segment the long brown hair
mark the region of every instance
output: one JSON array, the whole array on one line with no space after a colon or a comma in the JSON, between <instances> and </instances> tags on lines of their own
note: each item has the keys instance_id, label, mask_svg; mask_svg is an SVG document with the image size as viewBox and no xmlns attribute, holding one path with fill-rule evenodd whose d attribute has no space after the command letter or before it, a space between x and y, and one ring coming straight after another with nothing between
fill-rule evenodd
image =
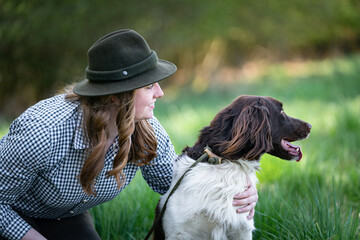
<instances>
[{"instance_id":1,"label":"long brown hair","mask_svg":"<svg viewBox=\"0 0 360 240\"><path fill-rule=\"evenodd\" d=\"M115 177L119 189L125 182L125 175L122 171L128 162L132 162L138 166L148 164L156 155L157 142L154 131L147 120L143 120L135 122L134 91L125 92L113 95L119 100L115 103L111 99L111 95L94 97L85 97L79 96L67 90L66 99L70 101L80 101L81 107L83 114L83 122L82 126L90 144L90 148L88 154L81 171L79 177L82 187L87 194L96 195L95 185L94 181L103 169L105 157L107 151L106 146L109 134L106 130L110 120L110 110L115 104L118 109L116 119L116 123L118 130L118 140L119 150L114 159L113 169L105 173L107 177Z\"/></svg>"}]
</instances>

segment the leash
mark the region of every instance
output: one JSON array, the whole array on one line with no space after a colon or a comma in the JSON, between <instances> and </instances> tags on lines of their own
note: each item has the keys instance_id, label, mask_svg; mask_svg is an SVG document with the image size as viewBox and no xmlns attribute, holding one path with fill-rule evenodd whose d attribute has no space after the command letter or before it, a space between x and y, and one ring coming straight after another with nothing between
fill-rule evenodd
<instances>
[{"instance_id":1,"label":"leash","mask_svg":"<svg viewBox=\"0 0 360 240\"><path fill-rule=\"evenodd\" d=\"M210 148L209 147L205 147L204 152L204 154L199 157L183 174L176 183L169 194L160 213L154 221L153 225L144 239L144 240L148 240L150 236L159 222L165 212L168 201L172 195L179 186L181 182L187 173L200 162L204 160L207 157L209 157L209 163L214 164L221 164L221 158L212 153Z\"/></svg>"}]
</instances>

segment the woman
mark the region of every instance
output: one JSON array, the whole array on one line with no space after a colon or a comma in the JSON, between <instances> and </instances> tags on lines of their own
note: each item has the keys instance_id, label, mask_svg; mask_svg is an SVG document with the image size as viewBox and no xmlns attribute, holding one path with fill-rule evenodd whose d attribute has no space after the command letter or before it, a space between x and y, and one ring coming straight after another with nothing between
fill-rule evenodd
<instances>
[{"instance_id":1,"label":"woman","mask_svg":"<svg viewBox=\"0 0 360 240\"><path fill-rule=\"evenodd\" d=\"M42 101L31 107L12 123L8 133L0 140L0 231L1 239L100 239L94 228L88 209L114 198L129 184L139 167L143 176L151 188L162 195L169 189L172 173L172 161L177 157L167 133L153 115L156 99L165 95L157 82L175 73L177 67L169 62L158 59L156 54L139 34L132 30L119 30L100 38L88 51L89 65L86 69L86 78L75 86L72 93L56 96ZM234 206L244 206L236 211L241 212L250 211L249 218L253 217L254 209L258 196L255 188L251 185L248 190L234 197Z\"/></svg>"}]
</instances>

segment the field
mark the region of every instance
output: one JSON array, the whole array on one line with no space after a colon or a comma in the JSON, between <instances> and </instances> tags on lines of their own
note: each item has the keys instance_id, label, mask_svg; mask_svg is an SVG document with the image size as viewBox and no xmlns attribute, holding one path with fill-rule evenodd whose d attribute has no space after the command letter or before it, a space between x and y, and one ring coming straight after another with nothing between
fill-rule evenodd
<instances>
[{"instance_id":1,"label":"field","mask_svg":"<svg viewBox=\"0 0 360 240\"><path fill-rule=\"evenodd\" d=\"M256 207L255 224L257 229L253 239L359 239L360 181L360 158L360 56L353 56L344 58L294 63L285 63L266 67L264 73L252 79L238 79L237 83L217 85L202 94L187 90L178 90L176 96L170 94L159 101L156 114L168 132L179 154L184 146L193 144L200 129L208 124L217 111L231 102L236 96L244 94L273 96L283 102L285 111L288 115L308 121L313 126L311 135L307 140L300 142L304 157L299 163L283 161L266 154L261 161L262 170L258 175L260 182L258 186L259 201ZM159 195L151 191L138 173L131 185L113 201L92 210L97 228L103 239L142 239L152 224L153 214Z\"/></svg>"},{"instance_id":2,"label":"field","mask_svg":"<svg viewBox=\"0 0 360 240\"><path fill-rule=\"evenodd\" d=\"M359 213L360 209L360 70L360 55L341 58L315 61L276 64L264 67L263 73L250 79L240 78L230 84L215 84L204 93L197 93L188 89L169 90L156 106L156 115L168 132L178 154L184 146L193 144L200 129L209 123L215 113L231 102L236 96L244 94L271 96L283 102L285 111L288 115L302 119L312 124L313 128L309 138L299 143L305 157L299 162L287 162L265 154L261 161L261 170L258 174L260 182L258 186L259 200L256 207L254 239L360 239ZM126 239L142 239L150 229L159 195L150 190L139 173L128 187L115 199L91 210L95 220L96 227L103 240ZM4 134L5 130L0 130L0 135Z\"/></svg>"}]
</instances>

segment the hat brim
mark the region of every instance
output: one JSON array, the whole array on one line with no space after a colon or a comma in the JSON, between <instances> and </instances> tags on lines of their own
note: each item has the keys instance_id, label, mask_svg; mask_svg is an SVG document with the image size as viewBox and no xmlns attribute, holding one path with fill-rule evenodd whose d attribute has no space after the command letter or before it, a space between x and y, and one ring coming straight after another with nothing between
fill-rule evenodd
<instances>
[{"instance_id":1,"label":"hat brim","mask_svg":"<svg viewBox=\"0 0 360 240\"><path fill-rule=\"evenodd\" d=\"M157 65L153 68L147 71L128 79L125 79L117 81L101 82L102 83L89 81L89 79L85 79L78 83L73 89L74 93L80 96L101 96L115 94L132 90L138 89L151 84L162 80L170 76L176 72L177 68L173 63L163 60L159 59Z\"/></svg>"}]
</instances>

